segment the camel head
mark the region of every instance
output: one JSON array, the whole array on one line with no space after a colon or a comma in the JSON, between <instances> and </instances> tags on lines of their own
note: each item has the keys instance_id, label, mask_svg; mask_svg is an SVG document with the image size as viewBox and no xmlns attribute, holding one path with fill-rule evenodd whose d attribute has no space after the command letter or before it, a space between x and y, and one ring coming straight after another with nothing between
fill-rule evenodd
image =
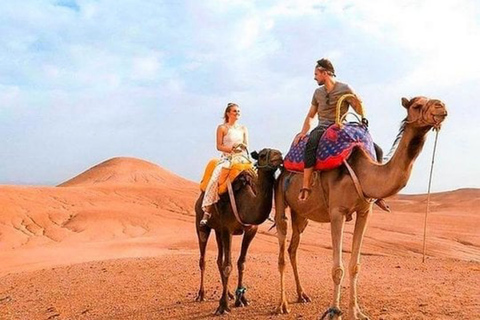
<instances>
[{"instance_id":1,"label":"camel head","mask_svg":"<svg viewBox=\"0 0 480 320\"><path fill-rule=\"evenodd\" d=\"M418 127L432 127L436 129L440 129L441 124L447 116L447 111L444 103L439 100L435 99L429 99L423 96L419 96L411 99L402 98L402 104L407 110L408 114L405 122L413 126Z\"/></svg>"},{"instance_id":2,"label":"camel head","mask_svg":"<svg viewBox=\"0 0 480 320\"><path fill-rule=\"evenodd\" d=\"M253 159L257 160L256 166L260 169L269 169L274 171L280 167L283 163L283 159L282 155L280 151L275 149L264 148L260 152L252 151L251 155Z\"/></svg>"}]
</instances>

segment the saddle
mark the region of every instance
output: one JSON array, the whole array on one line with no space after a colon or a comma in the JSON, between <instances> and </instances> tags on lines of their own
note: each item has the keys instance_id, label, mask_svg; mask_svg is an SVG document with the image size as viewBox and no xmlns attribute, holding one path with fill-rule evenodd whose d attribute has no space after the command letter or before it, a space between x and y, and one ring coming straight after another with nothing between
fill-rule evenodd
<instances>
[{"instance_id":1,"label":"saddle","mask_svg":"<svg viewBox=\"0 0 480 320\"><path fill-rule=\"evenodd\" d=\"M316 154L316 162L314 168L316 170L330 170L338 167L343 164L344 160L348 159L355 147L361 148L369 155L372 160L376 162L376 158L373 140L366 126L360 123L354 122L349 122L342 125L336 124L331 125L324 133L320 139ZM285 158L284 162L284 166L287 170L295 172L303 172L304 166L304 157L306 145L308 139L304 138L296 145L291 145L290 149Z\"/></svg>"},{"instance_id":2,"label":"saddle","mask_svg":"<svg viewBox=\"0 0 480 320\"><path fill-rule=\"evenodd\" d=\"M218 183L218 193L219 195L223 194L227 192L227 180L232 182L244 171L248 171L253 169L253 163L246 161L237 161L233 157L230 167L226 167L221 169L220 175ZM210 180L213 172L220 160L218 159L211 159L208 163L205 169L203 177L201 181L200 186L201 191L205 191Z\"/></svg>"}]
</instances>

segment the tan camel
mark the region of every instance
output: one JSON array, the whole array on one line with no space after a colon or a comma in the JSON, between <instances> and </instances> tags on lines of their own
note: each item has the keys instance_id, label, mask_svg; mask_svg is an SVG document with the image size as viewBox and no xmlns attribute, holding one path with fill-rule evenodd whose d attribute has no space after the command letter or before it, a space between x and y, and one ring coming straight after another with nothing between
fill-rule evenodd
<instances>
[{"instance_id":1,"label":"tan camel","mask_svg":"<svg viewBox=\"0 0 480 320\"><path fill-rule=\"evenodd\" d=\"M299 190L302 186L302 175L283 171L277 181L275 192L275 204L276 208L275 221L278 229L279 251L278 263L280 274L281 295L277 313L288 313L289 309L285 293L284 273L285 267L285 253L287 226L285 211L286 207L290 207L292 223L292 238L288 249L296 283L299 302L307 302L311 300L304 292L298 275L296 254L301 234L306 227L309 220L331 224L331 231L333 255L332 277L334 282L333 299L331 306L324 314L322 319L327 316L331 319L341 319L340 302L340 291L344 273L342 258L342 245L344 225L356 213L351 256L349 264L350 286L350 298L348 310L348 319L369 319L360 309L357 300L357 278L360 268L360 251L368 217L372 210L372 204L366 201L365 198L386 198L399 192L407 183L415 160L423 148L427 132L432 128L439 129L447 114L445 106L441 101L422 97L417 97L410 100L402 98L402 104L407 110L407 117L403 122L395 144L392 148L393 155L389 161L384 164L372 162L363 150L356 149L348 161L357 177L364 195L360 196L345 165L333 170L318 173L313 184L312 193L305 202L298 201ZM286 182L288 185L284 191Z\"/></svg>"},{"instance_id":2,"label":"tan camel","mask_svg":"<svg viewBox=\"0 0 480 320\"><path fill-rule=\"evenodd\" d=\"M245 288L243 284L243 276L247 252L250 244L257 232L258 226L268 218L272 207L275 172L283 163L281 152L277 150L265 148L258 153L252 153L252 157L257 160L258 176L251 176L247 172L243 172L233 181L232 186L239 218L236 217L232 209L228 194L222 195L219 202L215 206L215 211L206 226L200 226L200 221L204 215L201 206L204 194L201 193L195 205L196 217L196 229L199 243L200 255L199 263L201 275L200 286L196 300L204 301L205 292L204 288L205 252L207 243L211 230L215 230L218 252L217 263L221 278L223 289L222 295L219 301L219 305L215 313L218 315L227 313L231 310L228 305L228 298L233 296L228 290L229 277L232 269L231 252L232 235L243 235L240 256L237 263L238 271L238 283L235 295L235 306L239 307L248 305L245 295Z\"/></svg>"}]
</instances>

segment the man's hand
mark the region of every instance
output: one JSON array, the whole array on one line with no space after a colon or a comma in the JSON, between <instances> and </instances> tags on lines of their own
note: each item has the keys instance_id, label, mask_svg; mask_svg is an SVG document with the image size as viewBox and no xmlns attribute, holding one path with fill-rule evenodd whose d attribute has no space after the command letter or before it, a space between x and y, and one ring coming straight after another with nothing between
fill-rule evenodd
<instances>
[{"instance_id":1,"label":"man's hand","mask_svg":"<svg viewBox=\"0 0 480 320\"><path fill-rule=\"evenodd\" d=\"M306 137L306 134L301 132L299 133L295 136L293 144L296 145L303 139Z\"/></svg>"}]
</instances>

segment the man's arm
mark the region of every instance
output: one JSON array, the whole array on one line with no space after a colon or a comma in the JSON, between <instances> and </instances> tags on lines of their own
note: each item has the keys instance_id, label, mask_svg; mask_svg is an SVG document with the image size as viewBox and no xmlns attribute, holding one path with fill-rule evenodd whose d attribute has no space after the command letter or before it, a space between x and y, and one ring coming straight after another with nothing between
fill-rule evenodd
<instances>
[{"instance_id":1,"label":"man's arm","mask_svg":"<svg viewBox=\"0 0 480 320\"><path fill-rule=\"evenodd\" d=\"M356 99L350 98L352 99L347 99L350 101L348 101L350 105L358 115L363 116L363 112L362 103L361 99L355 94Z\"/></svg>"},{"instance_id":2,"label":"man's arm","mask_svg":"<svg viewBox=\"0 0 480 320\"><path fill-rule=\"evenodd\" d=\"M307 115L304 121L304 123L301 132L297 134L294 140L294 145L298 144L299 141L304 138L309 131L310 129L312 120L314 119L317 113L317 106L313 105L312 104Z\"/></svg>"}]
</instances>

